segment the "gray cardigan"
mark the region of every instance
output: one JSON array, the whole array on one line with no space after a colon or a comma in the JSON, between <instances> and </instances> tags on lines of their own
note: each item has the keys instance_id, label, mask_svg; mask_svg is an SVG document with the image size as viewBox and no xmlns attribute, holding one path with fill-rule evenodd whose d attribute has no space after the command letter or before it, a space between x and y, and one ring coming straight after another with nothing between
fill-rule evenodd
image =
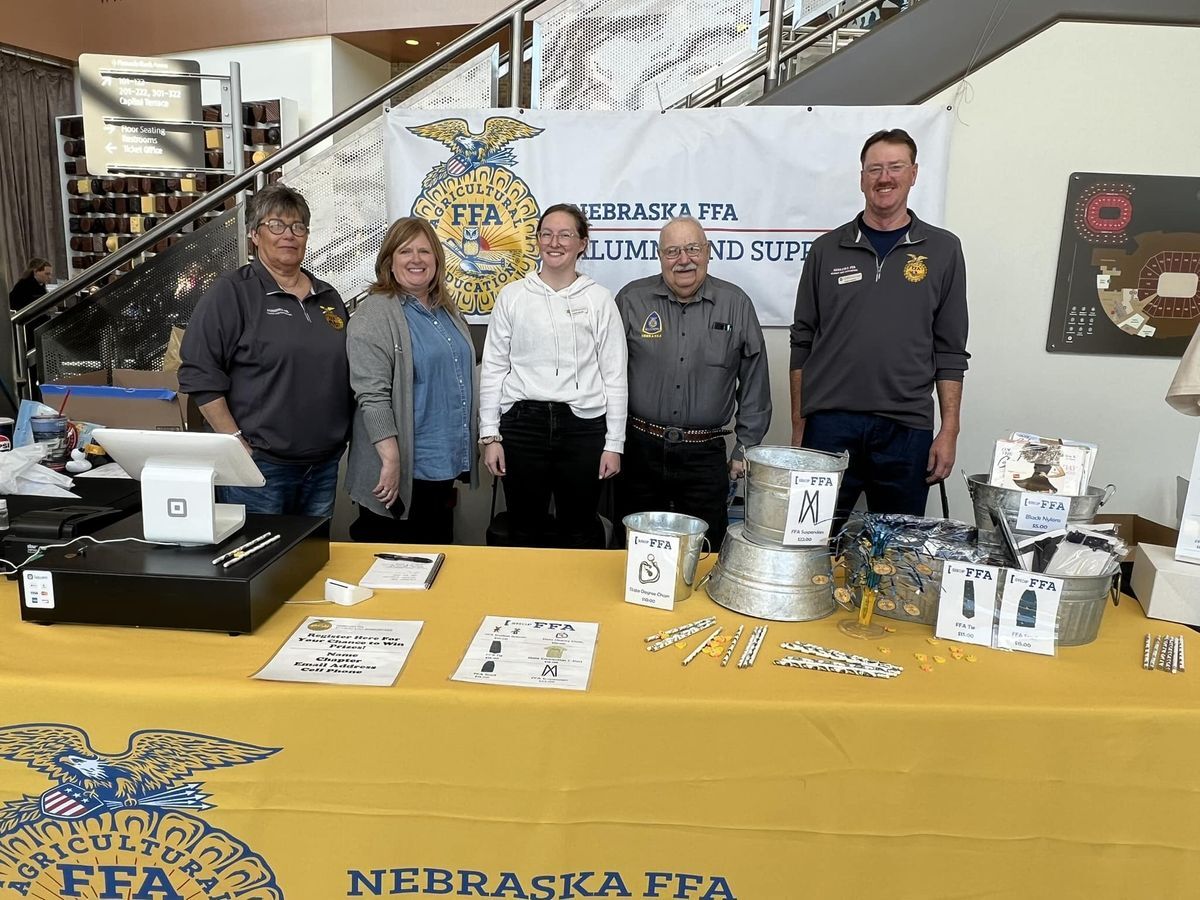
<instances>
[{"instance_id":1,"label":"gray cardigan","mask_svg":"<svg viewBox=\"0 0 1200 900\"><path fill-rule=\"evenodd\" d=\"M372 495L381 471L381 462L373 444L389 437L396 437L399 447L401 470L398 499L404 504L403 518L407 518L412 496L413 466L413 364L410 334L403 308L404 302L419 302L409 297L398 298L394 295L371 295L361 302L348 322L347 339L351 384L357 403L354 416L346 479L346 489L354 501L379 515L393 515ZM478 440L479 369L472 365L473 383L470 438L473 444ZM470 487L478 486L478 454L471 453ZM467 325L460 316L453 316L455 324L473 348Z\"/></svg>"}]
</instances>

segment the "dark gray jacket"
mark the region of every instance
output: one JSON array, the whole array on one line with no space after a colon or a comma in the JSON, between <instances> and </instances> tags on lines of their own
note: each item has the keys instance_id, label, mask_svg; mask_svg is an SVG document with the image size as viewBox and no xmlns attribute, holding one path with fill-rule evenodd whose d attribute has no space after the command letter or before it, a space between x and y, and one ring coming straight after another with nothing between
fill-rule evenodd
<instances>
[{"instance_id":1,"label":"dark gray jacket","mask_svg":"<svg viewBox=\"0 0 1200 900\"><path fill-rule=\"evenodd\" d=\"M866 412L888 417L912 428L933 429L933 383L943 380L962 381L969 357L966 348L968 328L965 262L958 237L921 221L909 211L912 219L908 234L881 260L855 220L818 238L809 251L798 288L794 322L791 331L791 369L802 369L802 416L824 411Z\"/></svg>"},{"instance_id":2,"label":"dark gray jacket","mask_svg":"<svg viewBox=\"0 0 1200 900\"><path fill-rule=\"evenodd\" d=\"M236 424L256 453L274 462L308 464L337 459L345 448L353 405L345 347L347 311L336 289L307 272L314 292L303 301L281 289L258 260L217 278L198 302L181 344L180 389L201 405L224 396Z\"/></svg>"}]
</instances>

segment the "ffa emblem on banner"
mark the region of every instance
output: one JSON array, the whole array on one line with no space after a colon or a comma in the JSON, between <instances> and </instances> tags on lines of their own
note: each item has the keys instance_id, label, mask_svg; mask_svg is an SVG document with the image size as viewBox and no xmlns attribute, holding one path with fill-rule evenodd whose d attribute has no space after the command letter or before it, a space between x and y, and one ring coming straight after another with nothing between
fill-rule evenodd
<instances>
[{"instance_id":1,"label":"ffa emblem on banner","mask_svg":"<svg viewBox=\"0 0 1200 900\"><path fill-rule=\"evenodd\" d=\"M904 277L909 281L913 283L918 283L926 277L928 270L924 262L928 257L914 254L907 254L909 258L908 262L904 265L903 272Z\"/></svg>"},{"instance_id":2,"label":"ffa emblem on banner","mask_svg":"<svg viewBox=\"0 0 1200 900\"><path fill-rule=\"evenodd\" d=\"M94 750L85 731L71 725L39 723L0 727L0 758L21 763L57 782L39 796L27 795L0 805L0 887L30 897L107 896L114 876L134 896L206 898L249 896L282 900L284 895L266 861L234 836L213 827L193 813L214 808L201 782L184 780L194 773L249 763L267 758L280 750L197 733L162 730L135 732L122 752L111 755Z\"/></svg>"},{"instance_id":3,"label":"ffa emblem on banner","mask_svg":"<svg viewBox=\"0 0 1200 900\"><path fill-rule=\"evenodd\" d=\"M644 338L658 338L662 336L662 321L658 311L652 311L646 318L642 327L641 336Z\"/></svg>"},{"instance_id":4,"label":"ffa emblem on banner","mask_svg":"<svg viewBox=\"0 0 1200 900\"><path fill-rule=\"evenodd\" d=\"M341 330L345 327L345 323L342 317L337 314L334 307L330 306L321 306L321 309L328 324L336 330Z\"/></svg>"},{"instance_id":5,"label":"ffa emblem on banner","mask_svg":"<svg viewBox=\"0 0 1200 900\"><path fill-rule=\"evenodd\" d=\"M464 118L445 119L407 129L415 135L440 142L451 150L451 158L434 166L422 180L422 189L410 213L431 223L447 251L445 286L463 314L489 314L500 288L534 270L539 257L535 232L540 210L526 183L510 167L516 165L515 153L508 145L516 140L535 137L543 131L510 117L494 116L487 119L481 133L473 133Z\"/></svg>"}]
</instances>

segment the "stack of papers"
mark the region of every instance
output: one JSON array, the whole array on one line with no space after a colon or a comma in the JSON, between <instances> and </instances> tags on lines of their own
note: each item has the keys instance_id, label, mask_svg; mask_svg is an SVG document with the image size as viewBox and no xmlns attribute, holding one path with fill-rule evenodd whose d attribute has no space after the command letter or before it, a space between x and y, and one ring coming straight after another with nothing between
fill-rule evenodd
<instances>
[{"instance_id":1,"label":"stack of papers","mask_svg":"<svg viewBox=\"0 0 1200 900\"><path fill-rule=\"evenodd\" d=\"M373 564L360 581L359 586L372 589L397 589L426 590L431 587L445 559L444 553L411 554L389 553L378 554Z\"/></svg>"},{"instance_id":2,"label":"stack of papers","mask_svg":"<svg viewBox=\"0 0 1200 900\"><path fill-rule=\"evenodd\" d=\"M1095 444L1052 438L1021 432L1014 432L1006 439L997 440L988 482L992 485L1034 492L1062 494L1072 496L1083 495L1088 487L1097 450Z\"/></svg>"}]
</instances>

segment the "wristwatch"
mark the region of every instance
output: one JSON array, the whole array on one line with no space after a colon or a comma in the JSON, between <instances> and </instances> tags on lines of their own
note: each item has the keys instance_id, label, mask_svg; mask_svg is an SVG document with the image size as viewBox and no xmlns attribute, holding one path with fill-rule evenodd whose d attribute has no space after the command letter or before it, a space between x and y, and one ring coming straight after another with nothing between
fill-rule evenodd
<instances>
[{"instance_id":1,"label":"wristwatch","mask_svg":"<svg viewBox=\"0 0 1200 900\"><path fill-rule=\"evenodd\" d=\"M494 443L502 443L502 437L499 435L490 435L479 438L478 442L480 446L485 446Z\"/></svg>"}]
</instances>

